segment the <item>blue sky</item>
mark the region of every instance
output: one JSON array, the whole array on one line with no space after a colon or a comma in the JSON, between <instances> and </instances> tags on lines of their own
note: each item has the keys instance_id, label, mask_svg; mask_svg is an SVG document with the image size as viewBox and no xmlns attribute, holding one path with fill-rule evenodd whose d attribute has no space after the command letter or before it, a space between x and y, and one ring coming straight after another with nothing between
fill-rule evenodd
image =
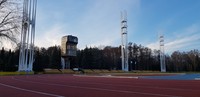
<instances>
[{"instance_id":1,"label":"blue sky","mask_svg":"<svg viewBox=\"0 0 200 97\"><path fill-rule=\"evenodd\" d=\"M74 35L78 37L79 41L78 48L82 49L88 46L97 46L95 47L104 46L119 46L121 41L120 36L120 11L126 10L128 15L128 41L155 49L158 49L158 33L162 33L165 38L165 51L169 53L178 50L183 51L187 51L200 48L200 0L38 0L37 10L36 33L36 39L35 44L40 47L47 47L55 45L60 45L61 37L67 35Z\"/></svg>"}]
</instances>

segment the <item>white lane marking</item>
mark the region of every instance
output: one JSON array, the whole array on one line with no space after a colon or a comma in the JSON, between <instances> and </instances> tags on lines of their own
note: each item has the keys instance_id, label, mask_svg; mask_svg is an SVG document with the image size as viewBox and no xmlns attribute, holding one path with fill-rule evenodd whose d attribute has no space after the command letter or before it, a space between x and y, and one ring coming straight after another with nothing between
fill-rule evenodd
<instances>
[{"instance_id":1,"label":"white lane marking","mask_svg":"<svg viewBox=\"0 0 200 97\"><path fill-rule=\"evenodd\" d=\"M43 83L39 82L27 81L18 79L13 77L14 80L18 80L24 82L34 83L47 85L58 86L67 87L74 88L87 89L91 90L106 91L114 92L127 93L133 94L148 95L156 96L171 97L182 97L180 96L168 95L162 94L148 93L141 92L137 92L122 90L115 90L100 88L86 87L72 85L68 85L56 84Z\"/></svg>"},{"instance_id":2,"label":"white lane marking","mask_svg":"<svg viewBox=\"0 0 200 97\"><path fill-rule=\"evenodd\" d=\"M138 77L124 76L115 76L107 75L99 76L95 76L91 75L93 76L87 75L78 75L74 74L73 76L84 77L97 77L110 78L131 78L138 79Z\"/></svg>"},{"instance_id":3,"label":"white lane marking","mask_svg":"<svg viewBox=\"0 0 200 97\"><path fill-rule=\"evenodd\" d=\"M29 92L40 94L49 96L58 97L64 97L64 96L53 94L42 92L30 90L17 87L14 86L1 83L0 84L0 85L4 86L15 89Z\"/></svg>"},{"instance_id":4,"label":"white lane marking","mask_svg":"<svg viewBox=\"0 0 200 97\"><path fill-rule=\"evenodd\" d=\"M200 80L200 78L195 78L195 80Z\"/></svg>"}]
</instances>

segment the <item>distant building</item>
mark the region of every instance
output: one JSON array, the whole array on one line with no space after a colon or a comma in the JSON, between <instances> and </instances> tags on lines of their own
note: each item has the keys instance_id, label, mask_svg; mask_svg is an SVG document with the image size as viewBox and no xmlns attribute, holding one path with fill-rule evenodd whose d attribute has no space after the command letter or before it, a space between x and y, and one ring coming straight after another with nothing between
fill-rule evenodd
<instances>
[{"instance_id":1,"label":"distant building","mask_svg":"<svg viewBox=\"0 0 200 97\"><path fill-rule=\"evenodd\" d=\"M77 47L78 42L78 38L76 36L68 35L67 36L63 36L61 40L61 58L62 68L65 69L70 69L70 60L74 57L76 57Z\"/></svg>"},{"instance_id":2,"label":"distant building","mask_svg":"<svg viewBox=\"0 0 200 97\"><path fill-rule=\"evenodd\" d=\"M78 38L74 36L70 35L66 36L63 36L61 42L61 56L64 57L76 56L77 46L78 42Z\"/></svg>"}]
</instances>

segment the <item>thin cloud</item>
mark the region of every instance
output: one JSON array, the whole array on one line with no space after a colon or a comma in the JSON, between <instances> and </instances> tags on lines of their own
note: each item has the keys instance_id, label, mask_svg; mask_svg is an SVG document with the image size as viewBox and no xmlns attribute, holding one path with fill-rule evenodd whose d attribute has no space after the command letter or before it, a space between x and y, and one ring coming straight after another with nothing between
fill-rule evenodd
<instances>
[{"instance_id":1,"label":"thin cloud","mask_svg":"<svg viewBox=\"0 0 200 97\"><path fill-rule=\"evenodd\" d=\"M194 49L198 49L198 46L195 46L200 44L198 43L200 39L200 29L198 28L199 26L198 24L194 24L182 30L176 32L176 36L172 39L170 37L170 39L165 37L167 41L165 44L165 51L169 53L177 50L183 50ZM157 42L151 43L146 46L149 47L153 49L159 49L159 45L158 40Z\"/></svg>"},{"instance_id":2,"label":"thin cloud","mask_svg":"<svg viewBox=\"0 0 200 97\"><path fill-rule=\"evenodd\" d=\"M192 48L193 45L194 46L193 44L197 42L197 40L198 42L200 38L200 34L196 34L191 36L186 36L172 41L167 43L166 46L167 51L170 52L177 50L181 50L189 48ZM199 49L197 48L193 48L194 49Z\"/></svg>"},{"instance_id":3,"label":"thin cloud","mask_svg":"<svg viewBox=\"0 0 200 97\"><path fill-rule=\"evenodd\" d=\"M37 36L35 40L36 40L35 43L36 46L42 47L46 47L46 48L50 46L56 45L60 45L61 41L61 37L65 35L65 31L63 27L60 25L54 25L53 27L49 27L51 28L45 31L40 33L40 35L35 34L37 35Z\"/></svg>"},{"instance_id":4,"label":"thin cloud","mask_svg":"<svg viewBox=\"0 0 200 97\"><path fill-rule=\"evenodd\" d=\"M158 42L151 43L146 46L150 48L153 49L157 49L158 51L159 47L159 42L157 41Z\"/></svg>"},{"instance_id":5,"label":"thin cloud","mask_svg":"<svg viewBox=\"0 0 200 97\"><path fill-rule=\"evenodd\" d=\"M81 10L75 10L80 7L75 5L73 10L68 11L70 10L64 10L63 13L56 12L49 11L45 12L45 9L43 9L39 10L38 14L38 26L36 25L38 29L37 28L36 41L36 45L46 47L54 45L60 45L60 40L62 36L71 34L77 36L79 40L78 47L79 48L81 49L86 47L86 45L89 46L111 45L117 46L120 45L120 11L124 10L125 9L128 11L138 8L140 4L140 0L108 0L97 0L90 2L90 5L84 6L81 7L84 9L84 12L76 13L72 13L71 11L75 12ZM46 23L48 19L49 23L47 25ZM68 18L66 17L71 17L74 16L74 18ZM60 24L58 25L53 25L55 24ZM54 21L49 21L49 20L53 20ZM62 16L59 18L57 17ZM46 15L49 14L51 15Z\"/></svg>"},{"instance_id":6,"label":"thin cloud","mask_svg":"<svg viewBox=\"0 0 200 97\"><path fill-rule=\"evenodd\" d=\"M130 6L137 5L139 5L139 1L137 0L134 1L130 0L123 1L119 0L115 1L116 0L100 0L102 1L98 1L94 2L93 6L90 6L91 8L85 12L80 20L80 24L79 22L78 27L83 32L79 32L80 34L79 35L80 39L84 39L80 41L80 44L84 46L87 45L97 45L95 46L102 45L120 45L120 11L124 10L125 9L130 9Z\"/></svg>"}]
</instances>

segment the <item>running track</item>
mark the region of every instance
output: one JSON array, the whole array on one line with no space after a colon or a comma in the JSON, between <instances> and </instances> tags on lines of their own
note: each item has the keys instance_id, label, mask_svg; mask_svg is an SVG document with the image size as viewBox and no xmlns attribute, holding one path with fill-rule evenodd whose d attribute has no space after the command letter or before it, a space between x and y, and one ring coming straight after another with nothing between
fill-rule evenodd
<instances>
[{"instance_id":1,"label":"running track","mask_svg":"<svg viewBox=\"0 0 200 97\"><path fill-rule=\"evenodd\" d=\"M59 75L53 74L55 75L36 75L14 76L0 76L0 97L200 97L200 81L196 80L164 80L147 79L125 78L120 78L100 77L78 76L62 74L57 74Z\"/></svg>"}]
</instances>

